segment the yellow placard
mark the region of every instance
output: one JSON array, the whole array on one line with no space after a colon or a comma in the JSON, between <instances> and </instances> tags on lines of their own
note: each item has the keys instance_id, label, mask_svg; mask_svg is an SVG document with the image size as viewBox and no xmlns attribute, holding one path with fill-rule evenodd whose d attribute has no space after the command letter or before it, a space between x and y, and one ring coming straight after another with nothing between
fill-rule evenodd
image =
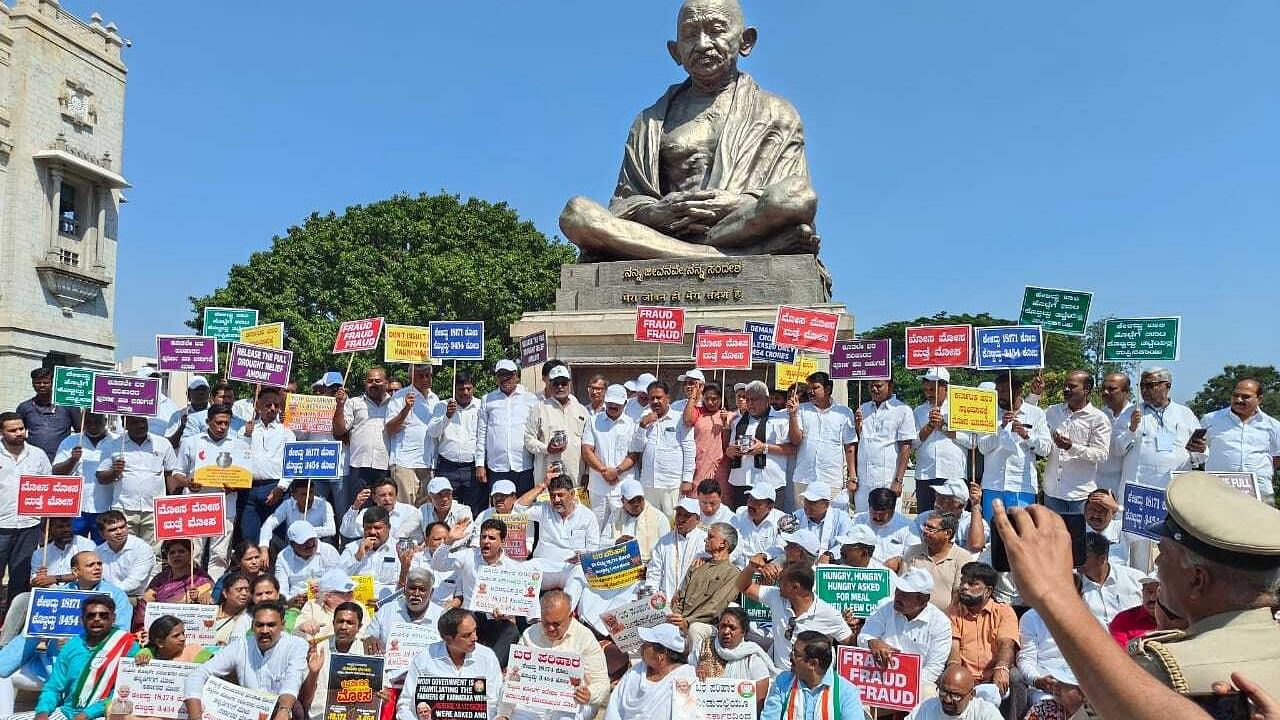
<instances>
[{"instance_id":1,"label":"yellow placard","mask_svg":"<svg viewBox=\"0 0 1280 720\"><path fill-rule=\"evenodd\" d=\"M355 585L353 592L353 600L358 603L367 607L376 607L375 588L372 575L353 575L351 578Z\"/></svg>"},{"instance_id":2,"label":"yellow placard","mask_svg":"<svg viewBox=\"0 0 1280 720\"><path fill-rule=\"evenodd\" d=\"M996 391L960 386L950 386L947 391L948 415L947 426L949 430L987 434L996 432L998 428L998 408Z\"/></svg>"},{"instance_id":3,"label":"yellow placard","mask_svg":"<svg viewBox=\"0 0 1280 720\"><path fill-rule=\"evenodd\" d=\"M253 473L247 468L233 465L225 467L220 467L216 465L207 465L195 469L193 482L203 487L224 487L228 489L239 490L252 488Z\"/></svg>"},{"instance_id":4,"label":"yellow placard","mask_svg":"<svg viewBox=\"0 0 1280 720\"><path fill-rule=\"evenodd\" d=\"M428 327L387 324L385 329L384 362L417 363L427 363L431 361L430 350L430 332Z\"/></svg>"},{"instance_id":5,"label":"yellow placard","mask_svg":"<svg viewBox=\"0 0 1280 720\"><path fill-rule=\"evenodd\" d=\"M282 350L284 337L284 322L277 322L244 328L240 332L240 343Z\"/></svg>"},{"instance_id":6,"label":"yellow placard","mask_svg":"<svg viewBox=\"0 0 1280 720\"><path fill-rule=\"evenodd\" d=\"M817 371L817 359L808 357L799 357L795 363L775 363L775 389L787 391L795 382L804 383L809 375Z\"/></svg>"}]
</instances>

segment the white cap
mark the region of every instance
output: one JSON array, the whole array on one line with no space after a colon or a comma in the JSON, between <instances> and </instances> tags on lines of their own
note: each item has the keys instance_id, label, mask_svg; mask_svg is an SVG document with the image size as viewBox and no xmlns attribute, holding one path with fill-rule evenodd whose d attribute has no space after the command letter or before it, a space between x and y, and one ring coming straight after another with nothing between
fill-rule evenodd
<instances>
[{"instance_id":1,"label":"white cap","mask_svg":"<svg viewBox=\"0 0 1280 720\"><path fill-rule=\"evenodd\" d=\"M869 526L860 524L851 527L847 533L842 535L837 538L837 543L841 545L860 545L872 547L874 548L877 544L877 538L874 532Z\"/></svg>"},{"instance_id":2,"label":"white cap","mask_svg":"<svg viewBox=\"0 0 1280 720\"><path fill-rule=\"evenodd\" d=\"M335 371L327 371L322 378L322 383L327 387L336 386L334 385L340 386L344 384L343 375Z\"/></svg>"},{"instance_id":3,"label":"white cap","mask_svg":"<svg viewBox=\"0 0 1280 720\"><path fill-rule=\"evenodd\" d=\"M633 479L626 479L619 486L621 497L625 500L632 500L643 495L643 486L637 481Z\"/></svg>"},{"instance_id":4,"label":"white cap","mask_svg":"<svg viewBox=\"0 0 1280 720\"><path fill-rule=\"evenodd\" d=\"M551 370L548 375L548 381L563 379L567 380L571 379L571 374L569 368L563 365L558 365Z\"/></svg>"},{"instance_id":5,"label":"white cap","mask_svg":"<svg viewBox=\"0 0 1280 720\"><path fill-rule=\"evenodd\" d=\"M935 585L933 575L923 568L913 568L897 579L896 588L900 591L912 593L929 594L933 592Z\"/></svg>"},{"instance_id":6,"label":"white cap","mask_svg":"<svg viewBox=\"0 0 1280 720\"><path fill-rule=\"evenodd\" d=\"M203 376L197 375L189 379L187 386L187 390L191 390L203 387L204 388L209 388L209 383Z\"/></svg>"},{"instance_id":7,"label":"white cap","mask_svg":"<svg viewBox=\"0 0 1280 720\"><path fill-rule=\"evenodd\" d=\"M319 581L319 590L322 592L350 592L354 591L356 584L345 570L337 568L333 568L324 573Z\"/></svg>"},{"instance_id":8,"label":"white cap","mask_svg":"<svg viewBox=\"0 0 1280 720\"><path fill-rule=\"evenodd\" d=\"M931 368L920 378L925 381L950 383L950 372L945 368L938 367L940 368Z\"/></svg>"},{"instance_id":9,"label":"white cap","mask_svg":"<svg viewBox=\"0 0 1280 720\"><path fill-rule=\"evenodd\" d=\"M800 529L793 533L782 533L781 538L785 544L796 544L803 548L808 554L816 556L821 552L821 543L817 535L807 529Z\"/></svg>"},{"instance_id":10,"label":"white cap","mask_svg":"<svg viewBox=\"0 0 1280 720\"><path fill-rule=\"evenodd\" d=\"M141 378L149 378L159 374L159 372L155 367L148 365L144 365L135 372L135 376Z\"/></svg>"},{"instance_id":11,"label":"white cap","mask_svg":"<svg viewBox=\"0 0 1280 720\"><path fill-rule=\"evenodd\" d=\"M309 522L305 520L297 520L289 525L287 533L288 540L292 543L301 545L312 539L317 539L318 535L314 526Z\"/></svg>"},{"instance_id":12,"label":"white cap","mask_svg":"<svg viewBox=\"0 0 1280 720\"><path fill-rule=\"evenodd\" d=\"M1140 579L1140 585L1156 584L1160 584L1159 578L1153 575L1149 575Z\"/></svg>"},{"instance_id":13,"label":"white cap","mask_svg":"<svg viewBox=\"0 0 1280 720\"><path fill-rule=\"evenodd\" d=\"M990 391L995 390L996 386L994 382L988 381L984 381L978 385L978 389Z\"/></svg>"},{"instance_id":14,"label":"white cap","mask_svg":"<svg viewBox=\"0 0 1280 720\"><path fill-rule=\"evenodd\" d=\"M626 403L627 399L627 390L623 385L611 384L606 390L604 397L605 404L617 404L622 405Z\"/></svg>"},{"instance_id":15,"label":"white cap","mask_svg":"<svg viewBox=\"0 0 1280 720\"><path fill-rule=\"evenodd\" d=\"M448 478L444 477L434 477L429 483L427 487L427 492L430 494L435 494L447 490L452 492L452 485Z\"/></svg>"},{"instance_id":16,"label":"white cap","mask_svg":"<svg viewBox=\"0 0 1280 720\"><path fill-rule=\"evenodd\" d=\"M324 377L322 377L313 382L312 387L313 389L319 387L325 387Z\"/></svg>"},{"instance_id":17,"label":"white cap","mask_svg":"<svg viewBox=\"0 0 1280 720\"><path fill-rule=\"evenodd\" d=\"M700 508L697 500L693 498L683 498L676 504L676 509L682 509L691 514L700 515Z\"/></svg>"},{"instance_id":18,"label":"white cap","mask_svg":"<svg viewBox=\"0 0 1280 720\"><path fill-rule=\"evenodd\" d=\"M816 482L808 484L802 495L803 499L811 501L829 501L833 498L831 489L827 484L820 482Z\"/></svg>"},{"instance_id":19,"label":"white cap","mask_svg":"<svg viewBox=\"0 0 1280 720\"><path fill-rule=\"evenodd\" d=\"M657 380L655 375L648 373L643 373L635 379L635 388L637 392L647 392L649 385Z\"/></svg>"},{"instance_id":20,"label":"white cap","mask_svg":"<svg viewBox=\"0 0 1280 720\"><path fill-rule=\"evenodd\" d=\"M773 488L768 486L759 485L751 487L747 492L748 497L760 500L776 501L776 494Z\"/></svg>"},{"instance_id":21,"label":"white cap","mask_svg":"<svg viewBox=\"0 0 1280 720\"><path fill-rule=\"evenodd\" d=\"M629 393L634 393L636 390L636 385L634 380L626 380L623 384L624 390Z\"/></svg>"},{"instance_id":22,"label":"white cap","mask_svg":"<svg viewBox=\"0 0 1280 720\"><path fill-rule=\"evenodd\" d=\"M705 382L705 377L701 370L696 369L692 369L676 377L678 381L683 382L692 379Z\"/></svg>"},{"instance_id":23,"label":"white cap","mask_svg":"<svg viewBox=\"0 0 1280 720\"><path fill-rule=\"evenodd\" d=\"M968 484L962 479L952 478L945 481L942 485L936 486L934 492L938 495L944 495L958 498L967 499L969 493Z\"/></svg>"},{"instance_id":24,"label":"white cap","mask_svg":"<svg viewBox=\"0 0 1280 720\"><path fill-rule=\"evenodd\" d=\"M511 359L503 359L498 361L495 367L495 373L508 372L514 373L518 372L518 367Z\"/></svg>"},{"instance_id":25,"label":"white cap","mask_svg":"<svg viewBox=\"0 0 1280 720\"><path fill-rule=\"evenodd\" d=\"M515 495L517 491L516 487L512 481L503 479L494 482L491 488L490 496L501 494L506 495Z\"/></svg>"},{"instance_id":26,"label":"white cap","mask_svg":"<svg viewBox=\"0 0 1280 720\"><path fill-rule=\"evenodd\" d=\"M686 641L677 627L669 623L663 623L651 628L642 627L638 628L638 635L642 641L662 645L675 652L684 652Z\"/></svg>"},{"instance_id":27,"label":"white cap","mask_svg":"<svg viewBox=\"0 0 1280 720\"><path fill-rule=\"evenodd\" d=\"M734 384L733 388L735 392L745 390L748 384L746 383L740 382Z\"/></svg>"}]
</instances>

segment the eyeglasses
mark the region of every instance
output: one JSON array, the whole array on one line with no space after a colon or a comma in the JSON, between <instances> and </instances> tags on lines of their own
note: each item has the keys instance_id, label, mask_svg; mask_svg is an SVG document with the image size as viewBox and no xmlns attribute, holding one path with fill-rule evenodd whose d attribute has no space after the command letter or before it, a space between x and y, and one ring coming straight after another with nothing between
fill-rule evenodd
<instances>
[{"instance_id":1,"label":"eyeglasses","mask_svg":"<svg viewBox=\"0 0 1280 720\"><path fill-rule=\"evenodd\" d=\"M100 612L90 612L85 614L84 617L86 619L107 619L111 617L111 613L108 611L102 611Z\"/></svg>"},{"instance_id":2,"label":"eyeglasses","mask_svg":"<svg viewBox=\"0 0 1280 720\"><path fill-rule=\"evenodd\" d=\"M966 697L967 693L949 691L939 686L937 689L939 700L949 700L957 702L961 701Z\"/></svg>"}]
</instances>

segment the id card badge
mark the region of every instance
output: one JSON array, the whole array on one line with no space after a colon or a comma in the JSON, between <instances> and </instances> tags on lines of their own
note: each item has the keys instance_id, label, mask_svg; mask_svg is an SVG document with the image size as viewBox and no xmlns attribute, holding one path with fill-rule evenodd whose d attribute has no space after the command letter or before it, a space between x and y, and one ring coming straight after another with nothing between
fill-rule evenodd
<instances>
[{"instance_id":1,"label":"id card badge","mask_svg":"<svg viewBox=\"0 0 1280 720\"><path fill-rule=\"evenodd\" d=\"M1173 432L1167 429L1160 429L1155 433L1154 438L1155 448L1157 452L1172 452L1175 445L1175 438Z\"/></svg>"}]
</instances>

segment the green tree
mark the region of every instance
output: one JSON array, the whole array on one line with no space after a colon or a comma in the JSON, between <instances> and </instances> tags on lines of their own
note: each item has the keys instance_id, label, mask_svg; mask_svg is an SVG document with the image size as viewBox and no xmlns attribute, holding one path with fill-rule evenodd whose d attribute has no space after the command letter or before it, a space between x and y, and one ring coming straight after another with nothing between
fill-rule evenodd
<instances>
[{"instance_id":1,"label":"green tree","mask_svg":"<svg viewBox=\"0 0 1280 720\"><path fill-rule=\"evenodd\" d=\"M1231 402L1231 396L1237 382L1244 379L1255 379L1262 385L1261 409L1272 417L1280 417L1280 372L1273 366L1234 365L1224 367L1223 372L1209 379L1188 405L1197 416L1229 406Z\"/></svg>"},{"instance_id":2,"label":"green tree","mask_svg":"<svg viewBox=\"0 0 1280 720\"><path fill-rule=\"evenodd\" d=\"M343 213L314 214L272 241L271 247L230 268L226 285L206 296L190 298L195 316L187 324L198 331L204 306L257 308L262 322L285 322L286 348L294 353L293 378L305 386L329 369L345 370L349 358L330 354L339 324L345 320L384 316L388 323L425 326L432 320L484 320L486 368L499 358L515 358L517 350L507 328L525 312L551 308L563 263L575 261L572 247L549 239L505 204L444 194L400 195L367 205L350 207ZM377 352L357 353L348 380L348 388L357 389L366 369L382 363L381 345ZM437 391L448 392L453 375L446 367L436 378ZM477 373L478 386L492 385L488 373Z\"/></svg>"},{"instance_id":3,"label":"green tree","mask_svg":"<svg viewBox=\"0 0 1280 720\"><path fill-rule=\"evenodd\" d=\"M1112 362L1102 361L1105 335L1105 322L1115 316L1108 316L1094 321L1087 326L1083 342L1083 354L1088 360L1094 376L1095 385L1100 387L1106 375L1116 372L1128 374L1135 382L1131 383L1136 397L1136 377L1132 377L1134 373L1141 364L1137 362Z\"/></svg>"}]
</instances>

